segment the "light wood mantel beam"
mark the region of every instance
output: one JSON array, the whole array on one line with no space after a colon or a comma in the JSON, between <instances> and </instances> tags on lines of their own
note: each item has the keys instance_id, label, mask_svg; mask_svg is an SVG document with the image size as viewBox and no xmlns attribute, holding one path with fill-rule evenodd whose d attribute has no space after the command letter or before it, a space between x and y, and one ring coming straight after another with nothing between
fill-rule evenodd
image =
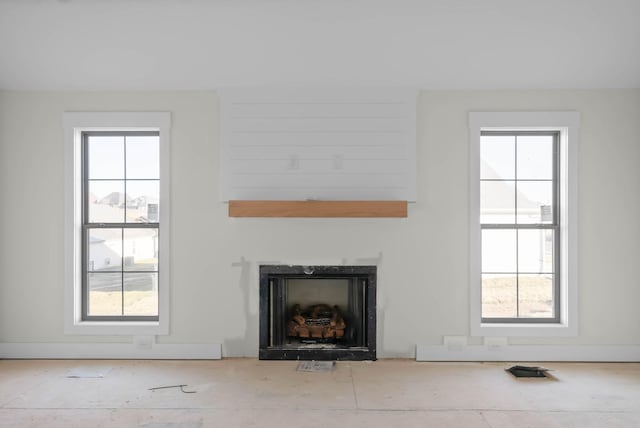
<instances>
[{"instance_id":1,"label":"light wood mantel beam","mask_svg":"<svg viewBox=\"0 0 640 428\"><path fill-rule=\"evenodd\" d=\"M407 217L407 201L274 201L252 200L230 200L229 205L229 217L272 217L345 218L353 217L358 218L372 217L391 218L398 218Z\"/></svg>"}]
</instances>

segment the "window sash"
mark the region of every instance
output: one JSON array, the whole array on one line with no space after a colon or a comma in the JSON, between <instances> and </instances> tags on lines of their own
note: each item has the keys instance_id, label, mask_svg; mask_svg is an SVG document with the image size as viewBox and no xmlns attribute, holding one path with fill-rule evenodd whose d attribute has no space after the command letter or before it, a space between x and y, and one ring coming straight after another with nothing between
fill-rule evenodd
<instances>
[{"instance_id":1,"label":"window sash","mask_svg":"<svg viewBox=\"0 0 640 428\"><path fill-rule=\"evenodd\" d=\"M89 230L94 229L138 229L147 229L156 230L159 238L160 228L159 222L139 223L126 222L126 216L123 222L89 222L89 153L88 146L90 136L121 136L125 137L134 136L152 136L159 137L159 131L83 131L82 136L81 153L82 159L82 168L81 172L82 180L82 205L81 243L81 320L86 321L159 321L160 286L158 284L158 296L156 304L158 308L158 315L153 316L133 315L89 315L89 289L88 278L90 273L88 268L89 252ZM125 184L125 214L127 209L126 204L126 182L131 181L137 181L137 179L128 179L126 175L126 141L125 143L125 170L121 179ZM124 311L124 273L130 272L124 270L124 262L119 271L112 272L122 274L122 311ZM158 269L150 272L157 274L159 284L160 278L160 251L158 248Z\"/></svg>"},{"instance_id":2,"label":"window sash","mask_svg":"<svg viewBox=\"0 0 640 428\"><path fill-rule=\"evenodd\" d=\"M483 136L512 136L516 137L514 154L516 166L515 175L513 180L517 187L518 182L531 180L525 179L519 179L517 173L517 137L522 136L553 136L552 181L552 223L518 223L518 202L516 197L514 201L514 223L480 223L480 242L482 242L482 230L551 230L553 234L553 264L552 268L553 282L553 317L482 317L482 307L480 311L482 323L494 323L498 324L515 323L525 324L530 323L558 323L561 318L561 297L560 268L561 264L560 197L560 146L560 132L556 131L480 131L480 145ZM489 273L480 269L480 276L479 281L481 301L482 303L482 274ZM519 293L518 279L520 272L516 264L516 271L512 272L516 277L516 289ZM481 178L478 182L489 181L512 181L510 180L494 180Z\"/></svg>"},{"instance_id":3,"label":"window sash","mask_svg":"<svg viewBox=\"0 0 640 428\"><path fill-rule=\"evenodd\" d=\"M484 230L545 230L552 231L553 235L553 249L552 272L526 272L519 270L517 266L514 272L492 272L480 270L481 276L485 274L513 274L516 278L517 291L519 291L518 275L525 275L551 273L553 276L553 317L482 317L482 323L557 323L560 319L560 310L561 306L560 295L560 228L557 226L546 226L542 227L538 226L517 227L501 227L494 225L490 226L480 228ZM479 279L481 290L481 298L483 293L481 277Z\"/></svg>"}]
</instances>

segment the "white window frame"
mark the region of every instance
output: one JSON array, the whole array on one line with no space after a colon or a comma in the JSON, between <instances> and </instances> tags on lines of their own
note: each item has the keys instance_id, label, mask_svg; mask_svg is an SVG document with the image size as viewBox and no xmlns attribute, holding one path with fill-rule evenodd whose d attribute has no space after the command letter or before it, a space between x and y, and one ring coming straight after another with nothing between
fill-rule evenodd
<instances>
[{"instance_id":1,"label":"white window frame","mask_svg":"<svg viewBox=\"0 0 640 428\"><path fill-rule=\"evenodd\" d=\"M470 164L470 189L469 193L470 213L469 219L470 235L470 281L470 331L472 336L496 336L507 337L530 336L576 336L578 332L578 280L577 260L578 256L577 237L578 228L577 201L577 150L580 116L578 112L564 111L553 111L549 112L469 112ZM559 197L560 213L560 320L556 323L483 323L481 311L481 237L480 214L480 141L481 131L541 131L558 131L560 135L560 193Z\"/></svg>"},{"instance_id":2,"label":"white window frame","mask_svg":"<svg viewBox=\"0 0 640 428\"><path fill-rule=\"evenodd\" d=\"M169 312L170 247L169 243L170 205L169 201L170 155L170 112L64 112L65 163L65 210L64 227L65 237L64 244L65 266L64 275L65 323L64 327L65 334L109 335L160 335L169 333ZM159 223L159 284L158 321L82 321L82 267L81 262L82 246L82 133L86 131L158 131L160 144L160 199L162 206L162 213Z\"/></svg>"}]
</instances>

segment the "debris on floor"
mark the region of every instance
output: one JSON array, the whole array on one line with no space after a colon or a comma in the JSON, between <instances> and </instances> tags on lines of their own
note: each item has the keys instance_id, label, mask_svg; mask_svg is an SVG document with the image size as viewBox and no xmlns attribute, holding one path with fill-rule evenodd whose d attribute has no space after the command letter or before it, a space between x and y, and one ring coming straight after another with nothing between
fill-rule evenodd
<instances>
[{"instance_id":1,"label":"debris on floor","mask_svg":"<svg viewBox=\"0 0 640 428\"><path fill-rule=\"evenodd\" d=\"M336 361L300 361L297 366L297 371L308 372L328 372L332 371L335 367Z\"/></svg>"},{"instance_id":2,"label":"debris on floor","mask_svg":"<svg viewBox=\"0 0 640 428\"><path fill-rule=\"evenodd\" d=\"M196 422L154 422L146 423L139 425L139 428L202 428L202 421Z\"/></svg>"},{"instance_id":3,"label":"debris on floor","mask_svg":"<svg viewBox=\"0 0 640 428\"><path fill-rule=\"evenodd\" d=\"M69 378L103 378L111 371L112 367L104 366L84 366L72 368L68 371L66 377Z\"/></svg>"},{"instance_id":4,"label":"debris on floor","mask_svg":"<svg viewBox=\"0 0 640 428\"><path fill-rule=\"evenodd\" d=\"M189 386L186 384L180 384L178 385L161 386L157 387L149 388L150 391L160 390L161 389L180 388L180 390L184 393L195 393L198 391L192 390L185 390L185 387Z\"/></svg>"},{"instance_id":5,"label":"debris on floor","mask_svg":"<svg viewBox=\"0 0 640 428\"><path fill-rule=\"evenodd\" d=\"M524 366L516 365L504 370L506 370L516 377L543 378L550 376L546 373L550 370L542 367Z\"/></svg>"}]
</instances>

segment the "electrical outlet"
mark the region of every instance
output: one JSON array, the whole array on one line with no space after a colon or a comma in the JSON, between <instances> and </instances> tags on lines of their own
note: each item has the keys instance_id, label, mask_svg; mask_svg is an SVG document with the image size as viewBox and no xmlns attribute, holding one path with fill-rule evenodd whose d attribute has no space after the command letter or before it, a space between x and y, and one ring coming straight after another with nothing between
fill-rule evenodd
<instances>
[{"instance_id":1,"label":"electrical outlet","mask_svg":"<svg viewBox=\"0 0 640 428\"><path fill-rule=\"evenodd\" d=\"M340 154L334 154L332 158L332 169L335 170L342 170L343 168L343 156Z\"/></svg>"},{"instance_id":2,"label":"electrical outlet","mask_svg":"<svg viewBox=\"0 0 640 428\"><path fill-rule=\"evenodd\" d=\"M290 170L298 170L299 168L300 161L299 156L298 154L292 154L289 159L288 168Z\"/></svg>"},{"instance_id":3,"label":"electrical outlet","mask_svg":"<svg viewBox=\"0 0 640 428\"><path fill-rule=\"evenodd\" d=\"M467 336L443 336L444 344L448 349L450 351L462 351L467 345Z\"/></svg>"},{"instance_id":4,"label":"electrical outlet","mask_svg":"<svg viewBox=\"0 0 640 428\"><path fill-rule=\"evenodd\" d=\"M154 336L135 336L133 341L136 348L136 349L143 350L148 350L152 348L155 340Z\"/></svg>"},{"instance_id":5,"label":"electrical outlet","mask_svg":"<svg viewBox=\"0 0 640 428\"><path fill-rule=\"evenodd\" d=\"M497 351L502 349L507 346L508 346L508 339L505 337L484 337L484 344L487 348L489 350Z\"/></svg>"}]
</instances>

